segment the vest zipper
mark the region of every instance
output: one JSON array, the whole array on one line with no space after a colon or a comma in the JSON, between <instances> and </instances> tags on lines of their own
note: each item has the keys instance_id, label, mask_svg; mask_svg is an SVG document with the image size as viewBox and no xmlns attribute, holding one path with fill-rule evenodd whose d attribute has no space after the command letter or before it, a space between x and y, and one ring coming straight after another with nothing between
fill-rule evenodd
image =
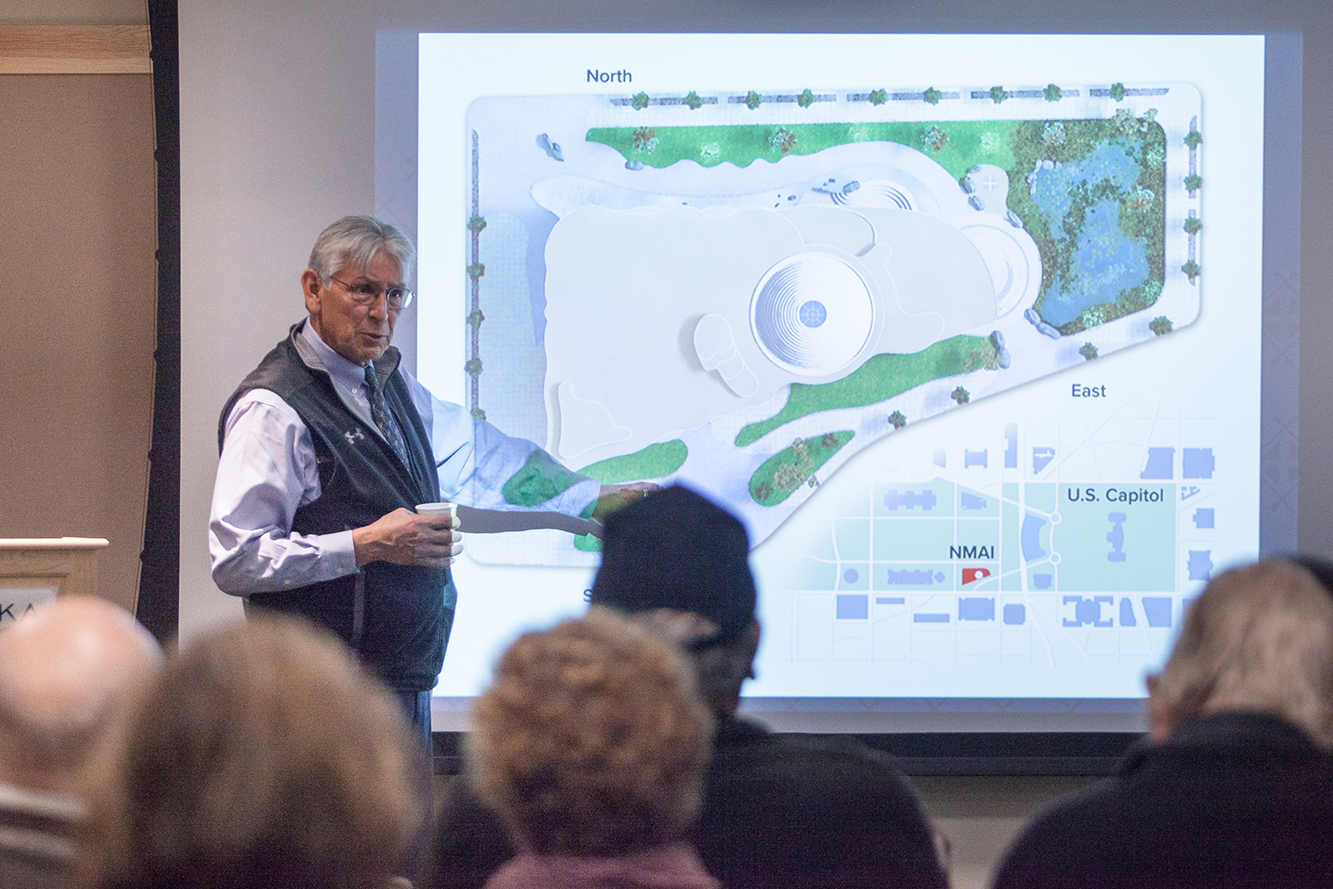
<instances>
[{"instance_id":1,"label":"vest zipper","mask_svg":"<svg viewBox=\"0 0 1333 889\"><path fill-rule=\"evenodd\" d=\"M355 578L352 626L350 645L353 651L359 653L364 629L365 591L365 572L358 572Z\"/></svg>"}]
</instances>

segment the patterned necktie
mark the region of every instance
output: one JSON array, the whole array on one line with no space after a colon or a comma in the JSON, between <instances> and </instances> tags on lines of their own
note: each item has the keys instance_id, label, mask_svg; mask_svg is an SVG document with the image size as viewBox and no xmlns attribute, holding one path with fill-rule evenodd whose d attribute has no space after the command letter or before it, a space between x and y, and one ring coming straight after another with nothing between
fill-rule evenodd
<instances>
[{"instance_id":1,"label":"patterned necktie","mask_svg":"<svg viewBox=\"0 0 1333 889\"><path fill-rule=\"evenodd\" d=\"M368 363L364 368L365 380L369 395L369 400L372 417L381 432L403 464L408 466L408 458L406 444L398 425L389 410L384 396L378 384L377 374L373 363Z\"/></svg>"}]
</instances>

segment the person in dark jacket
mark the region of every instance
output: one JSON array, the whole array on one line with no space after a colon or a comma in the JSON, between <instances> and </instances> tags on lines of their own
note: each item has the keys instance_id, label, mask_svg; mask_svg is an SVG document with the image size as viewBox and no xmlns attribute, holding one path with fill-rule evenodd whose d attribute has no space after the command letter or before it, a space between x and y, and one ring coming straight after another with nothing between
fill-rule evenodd
<instances>
[{"instance_id":1,"label":"person in dark jacket","mask_svg":"<svg viewBox=\"0 0 1333 889\"><path fill-rule=\"evenodd\" d=\"M1052 805L1022 832L1001 863L994 882L996 889L1056 887L1304 887L1333 885L1333 834L1326 827L1333 819L1333 713L1333 598L1308 571L1292 563L1272 561L1230 571L1213 580L1189 609L1180 636L1162 673L1149 679L1149 737L1128 753L1115 777Z\"/></svg>"},{"instance_id":2,"label":"person in dark jacket","mask_svg":"<svg viewBox=\"0 0 1333 889\"><path fill-rule=\"evenodd\" d=\"M678 486L653 494L607 518L603 561L591 592L591 603L619 610L674 641L689 655L716 723L713 754L705 777L702 809L692 832L692 842L707 870L728 887L899 887L937 889L946 885L930 825L913 791L888 758L853 743L801 742L775 736L756 723L737 716L742 683L750 676L761 630L755 617L756 591L747 560L749 546L745 529L735 517L688 489ZM477 887L514 854L498 817L479 802L468 775L453 781L443 801L436 827L435 889Z\"/></svg>"}]
</instances>

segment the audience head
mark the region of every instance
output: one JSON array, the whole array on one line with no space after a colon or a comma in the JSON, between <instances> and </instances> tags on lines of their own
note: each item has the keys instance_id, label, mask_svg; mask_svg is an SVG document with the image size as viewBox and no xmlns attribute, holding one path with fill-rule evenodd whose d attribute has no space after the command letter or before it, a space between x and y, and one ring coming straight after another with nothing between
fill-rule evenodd
<instances>
[{"instance_id":1,"label":"audience head","mask_svg":"<svg viewBox=\"0 0 1333 889\"><path fill-rule=\"evenodd\" d=\"M1308 570L1288 561L1268 561L1224 572L1211 582L1187 610L1179 637L1163 671L1149 681L1151 733L1156 740L1164 740L1180 725L1199 716L1222 711L1255 711L1276 714L1304 730L1320 745L1333 748L1333 597Z\"/></svg>"},{"instance_id":2,"label":"audience head","mask_svg":"<svg viewBox=\"0 0 1333 889\"><path fill-rule=\"evenodd\" d=\"M678 643L693 659L701 693L716 713L729 716L738 704L741 683L752 674L751 667L758 643L759 627L755 618L756 588L748 563L749 541L743 524L728 512L685 487L675 486L651 494L608 517L604 533L602 563L592 589L591 602L633 616Z\"/></svg>"},{"instance_id":3,"label":"audience head","mask_svg":"<svg viewBox=\"0 0 1333 889\"><path fill-rule=\"evenodd\" d=\"M31 610L0 633L0 781L41 789L68 792L74 789L78 774L113 713L135 686L146 680L161 663L161 650L151 635L125 610L105 600L89 596L63 596Z\"/></svg>"},{"instance_id":4,"label":"audience head","mask_svg":"<svg viewBox=\"0 0 1333 889\"><path fill-rule=\"evenodd\" d=\"M420 748L396 699L360 669L337 639L290 618L265 617L234 625L184 647L129 711L116 743L108 749L108 781L94 798L86 885L122 889L235 889L382 889L405 867L427 816Z\"/></svg>"},{"instance_id":5,"label":"audience head","mask_svg":"<svg viewBox=\"0 0 1333 889\"><path fill-rule=\"evenodd\" d=\"M476 788L502 815L518 848L543 855L616 856L680 840L699 807L702 775L709 755L710 715L695 694L692 676L674 648L651 633L604 609L594 608L584 617L520 637L498 661L492 686L476 701L468 755Z\"/></svg>"}]
</instances>

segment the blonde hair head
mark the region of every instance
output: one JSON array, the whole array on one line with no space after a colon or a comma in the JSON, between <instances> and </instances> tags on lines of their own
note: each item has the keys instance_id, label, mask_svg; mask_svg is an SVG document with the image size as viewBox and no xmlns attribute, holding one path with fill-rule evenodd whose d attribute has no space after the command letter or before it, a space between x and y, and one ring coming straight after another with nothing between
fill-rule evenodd
<instances>
[{"instance_id":1,"label":"blonde hair head","mask_svg":"<svg viewBox=\"0 0 1333 889\"><path fill-rule=\"evenodd\" d=\"M468 754L477 790L499 809L519 846L542 854L616 855L680 839L699 806L702 775L709 756L711 716L697 695L692 674L673 647L646 630L603 608L593 608L585 617L520 637L499 660L491 687L476 701Z\"/></svg>"},{"instance_id":2,"label":"blonde hair head","mask_svg":"<svg viewBox=\"0 0 1333 889\"><path fill-rule=\"evenodd\" d=\"M1182 629L1168 662L1152 686L1153 709L1161 711L1172 726L1203 714L1227 710L1247 710L1277 714L1306 731L1320 745L1333 748L1333 596L1305 569L1286 561L1267 561L1225 572L1212 581L1188 609Z\"/></svg>"}]
</instances>

